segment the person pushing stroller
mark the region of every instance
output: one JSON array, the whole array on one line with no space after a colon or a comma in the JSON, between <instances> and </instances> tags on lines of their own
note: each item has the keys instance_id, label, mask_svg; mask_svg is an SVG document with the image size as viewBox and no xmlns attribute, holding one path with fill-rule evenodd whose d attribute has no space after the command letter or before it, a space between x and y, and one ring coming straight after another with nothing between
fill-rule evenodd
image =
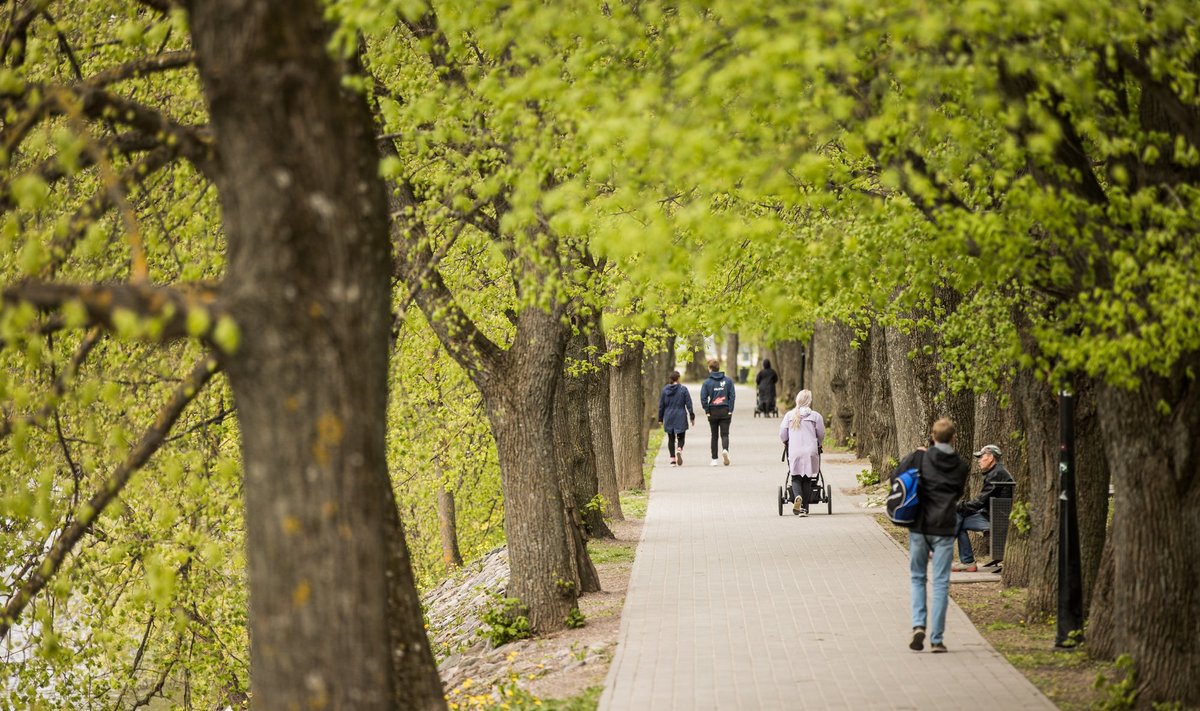
<instances>
[{"instance_id":1,"label":"person pushing stroller","mask_svg":"<svg viewBox=\"0 0 1200 711\"><path fill-rule=\"evenodd\" d=\"M812 393L806 389L798 393L795 400L797 406L786 413L781 423L780 440L787 444L787 453L794 497L793 514L807 517L809 503L813 497L813 484L820 470L819 460L825 429L823 417L811 409Z\"/></svg>"},{"instance_id":2,"label":"person pushing stroller","mask_svg":"<svg viewBox=\"0 0 1200 711\"><path fill-rule=\"evenodd\" d=\"M763 359L763 369L756 375L756 403L755 416L761 415L766 416L779 416L776 402L776 385L779 379L777 373L771 366L770 359Z\"/></svg>"}]
</instances>

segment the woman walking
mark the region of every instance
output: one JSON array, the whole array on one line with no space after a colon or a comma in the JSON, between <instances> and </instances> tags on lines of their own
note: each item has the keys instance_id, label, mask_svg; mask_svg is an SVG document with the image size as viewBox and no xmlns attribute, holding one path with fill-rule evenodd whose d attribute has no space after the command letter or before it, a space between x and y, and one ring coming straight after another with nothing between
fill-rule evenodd
<instances>
[{"instance_id":1,"label":"woman walking","mask_svg":"<svg viewBox=\"0 0 1200 711\"><path fill-rule=\"evenodd\" d=\"M658 411L658 421L662 424L667 435L671 466L682 466L682 452L689 423L694 424L695 416L689 390L679 383L680 375L679 371L672 371L669 377L670 381L663 389L660 395Z\"/></svg>"},{"instance_id":2,"label":"woman walking","mask_svg":"<svg viewBox=\"0 0 1200 711\"><path fill-rule=\"evenodd\" d=\"M789 467L792 483L792 489L794 496L793 515L807 516L809 502L812 496L812 488L819 471L819 457L825 430L823 417L811 409L812 393L808 390L801 390L795 398L796 407L786 413L781 424L780 439L787 444Z\"/></svg>"}]
</instances>

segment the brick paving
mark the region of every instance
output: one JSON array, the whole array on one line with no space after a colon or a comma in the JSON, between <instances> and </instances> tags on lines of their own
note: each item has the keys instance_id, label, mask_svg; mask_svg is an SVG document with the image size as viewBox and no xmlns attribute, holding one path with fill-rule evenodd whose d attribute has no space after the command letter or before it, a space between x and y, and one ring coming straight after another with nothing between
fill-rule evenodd
<instances>
[{"instance_id":1,"label":"brick paving","mask_svg":"<svg viewBox=\"0 0 1200 711\"><path fill-rule=\"evenodd\" d=\"M665 447L656 460L647 515L623 613L619 642L599 705L601 711L692 709L927 709L975 706L988 709L1054 709L1054 705L986 643L959 608L951 601L945 638L950 654L916 653L907 648L910 624L907 554L879 528L871 513L838 489L855 487L855 475L869 464L846 454L825 454L822 469L834 491L832 516L821 503L808 518L777 515L776 492L784 477L777 418L753 418L754 390L738 387L738 408L731 430L731 466L709 467L707 425L700 416L687 441L685 467L669 468Z\"/></svg>"}]
</instances>

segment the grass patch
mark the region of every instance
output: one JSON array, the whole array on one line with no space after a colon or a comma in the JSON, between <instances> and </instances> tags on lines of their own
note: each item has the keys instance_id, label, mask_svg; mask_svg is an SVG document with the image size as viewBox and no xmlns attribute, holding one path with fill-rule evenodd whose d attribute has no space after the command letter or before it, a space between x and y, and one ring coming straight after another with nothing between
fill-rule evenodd
<instances>
[{"instance_id":1,"label":"grass patch","mask_svg":"<svg viewBox=\"0 0 1200 711\"><path fill-rule=\"evenodd\" d=\"M593 711L597 709L600 696L603 690L603 686L592 686L578 694L564 699L541 699L540 703L528 708L539 709L543 711Z\"/></svg>"},{"instance_id":2,"label":"grass patch","mask_svg":"<svg viewBox=\"0 0 1200 711\"><path fill-rule=\"evenodd\" d=\"M595 539L587 542L588 551L591 559L595 564L624 562L632 562L635 556L636 548L636 543L623 542L600 539ZM629 512L625 511L628 517Z\"/></svg>"},{"instance_id":3,"label":"grass patch","mask_svg":"<svg viewBox=\"0 0 1200 711\"><path fill-rule=\"evenodd\" d=\"M641 519L645 518L648 501L648 495L646 491L640 490L631 490L621 493L620 498L622 511L626 518Z\"/></svg>"}]
</instances>

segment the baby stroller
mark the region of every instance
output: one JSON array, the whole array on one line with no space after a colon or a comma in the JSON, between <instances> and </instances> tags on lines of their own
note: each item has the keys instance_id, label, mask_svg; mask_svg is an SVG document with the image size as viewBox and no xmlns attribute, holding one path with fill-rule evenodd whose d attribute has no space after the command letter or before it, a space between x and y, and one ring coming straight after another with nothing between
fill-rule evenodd
<instances>
[{"instance_id":1,"label":"baby stroller","mask_svg":"<svg viewBox=\"0 0 1200 711\"><path fill-rule=\"evenodd\" d=\"M773 393L768 393L761 390L757 394L756 407L754 411L754 417L778 417L779 415L776 400Z\"/></svg>"},{"instance_id":2,"label":"baby stroller","mask_svg":"<svg viewBox=\"0 0 1200 711\"><path fill-rule=\"evenodd\" d=\"M809 510L813 511L813 504L827 503L827 514L832 515L832 487L824 482L823 475L818 465L816 480L813 485L809 501ZM790 467L785 472L785 484L779 487L777 501L779 516L783 516L785 507L793 504L799 492L792 492ZM787 443L783 447L782 461L787 463Z\"/></svg>"}]
</instances>

